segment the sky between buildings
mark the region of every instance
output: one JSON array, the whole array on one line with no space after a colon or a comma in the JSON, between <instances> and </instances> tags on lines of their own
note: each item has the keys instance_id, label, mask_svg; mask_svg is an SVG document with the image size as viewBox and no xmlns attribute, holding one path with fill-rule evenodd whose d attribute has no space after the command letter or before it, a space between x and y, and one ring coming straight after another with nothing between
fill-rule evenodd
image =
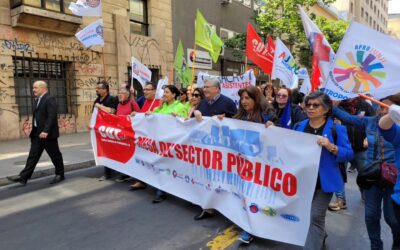
<instances>
[{"instance_id":1,"label":"sky between buildings","mask_svg":"<svg viewBox=\"0 0 400 250\"><path fill-rule=\"evenodd\" d=\"M388 10L389 14L399 13L400 15L400 0L391 0L390 2L389 0Z\"/></svg>"}]
</instances>

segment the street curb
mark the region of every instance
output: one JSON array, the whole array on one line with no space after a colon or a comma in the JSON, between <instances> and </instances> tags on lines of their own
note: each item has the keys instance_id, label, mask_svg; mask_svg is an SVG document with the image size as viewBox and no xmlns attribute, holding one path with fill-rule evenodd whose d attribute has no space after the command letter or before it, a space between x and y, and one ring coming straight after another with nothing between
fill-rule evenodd
<instances>
[{"instance_id":1,"label":"street curb","mask_svg":"<svg viewBox=\"0 0 400 250\"><path fill-rule=\"evenodd\" d=\"M88 161L77 163L66 165L64 167L64 171L67 172L86 168L95 167L95 161L93 160L89 160L91 161ZM54 175L54 168L48 168L50 169L46 169L35 171L32 176L31 179L35 179L52 175ZM7 177L0 177L0 187L15 183L7 179ZM12 177L17 177L17 175L13 176L9 176Z\"/></svg>"}]
</instances>

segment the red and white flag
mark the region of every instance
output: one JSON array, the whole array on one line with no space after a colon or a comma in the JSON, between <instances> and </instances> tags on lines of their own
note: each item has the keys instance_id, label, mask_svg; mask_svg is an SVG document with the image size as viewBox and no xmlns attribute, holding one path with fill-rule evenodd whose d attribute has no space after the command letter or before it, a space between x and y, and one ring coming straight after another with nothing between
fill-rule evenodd
<instances>
[{"instance_id":1,"label":"red and white flag","mask_svg":"<svg viewBox=\"0 0 400 250\"><path fill-rule=\"evenodd\" d=\"M333 50L328 42L325 38L323 34L313 21L308 17L303 8L299 6L299 9L307 39L312 49L313 53L312 64L313 68L311 77L312 91L313 91L319 87L321 83L325 83L327 79L330 70L330 66L334 60L335 54Z\"/></svg>"},{"instance_id":2,"label":"red and white flag","mask_svg":"<svg viewBox=\"0 0 400 250\"><path fill-rule=\"evenodd\" d=\"M255 30L249 22L248 25L247 32L246 47L246 55L249 59L263 70L266 74L271 75L273 66L274 55L275 49L275 44L273 40L268 36L268 42L266 47Z\"/></svg>"}]
</instances>

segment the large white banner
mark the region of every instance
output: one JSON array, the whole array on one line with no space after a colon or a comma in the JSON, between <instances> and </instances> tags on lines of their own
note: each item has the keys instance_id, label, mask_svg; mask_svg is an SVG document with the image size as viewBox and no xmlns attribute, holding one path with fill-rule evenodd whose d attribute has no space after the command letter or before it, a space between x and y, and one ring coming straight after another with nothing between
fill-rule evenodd
<instances>
[{"instance_id":1,"label":"large white banner","mask_svg":"<svg viewBox=\"0 0 400 250\"><path fill-rule=\"evenodd\" d=\"M334 64L332 66L325 87L325 91L333 100L339 100L356 97L360 93L369 93L377 99L400 92L400 41L392 38L384 34L356 22L351 23L342 41L339 49L336 55Z\"/></svg>"},{"instance_id":2,"label":"large white banner","mask_svg":"<svg viewBox=\"0 0 400 250\"><path fill-rule=\"evenodd\" d=\"M277 37L276 42L272 75L272 79L280 79L284 85L289 88L293 88L297 87L298 83L298 74L299 66L297 65L293 56L289 50L281 40Z\"/></svg>"},{"instance_id":3,"label":"large white banner","mask_svg":"<svg viewBox=\"0 0 400 250\"><path fill-rule=\"evenodd\" d=\"M311 204L317 177L321 148L316 142L317 136L276 127L265 128L265 125L224 118L223 120L207 117L201 122L191 119L186 121L167 115L150 115L138 114L134 117L111 115L95 109L91 122L91 137L96 164L106 166L139 179L157 188L205 208L215 208L240 227L256 236L303 246L309 229Z\"/></svg>"},{"instance_id":4,"label":"large white banner","mask_svg":"<svg viewBox=\"0 0 400 250\"><path fill-rule=\"evenodd\" d=\"M212 77L216 77L220 80L221 86L221 93L226 96L230 98L235 102L236 106L239 106L240 98L238 92L240 89L251 85L254 86L256 85L256 79L253 70L248 70L243 74L239 76L216 76L210 75L204 72L199 72L197 79L197 87L204 87L204 81L208 78Z\"/></svg>"},{"instance_id":5,"label":"large white banner","mask_svg":"<svg viewBox=\"0 0 400 250\"><path fill-rule=\"evenodd\" d=\"M102 4L101 0L78 0L76 1L78 2L74 3L71 2L69 8L73 14L80 16L102 16Z\"/></svg>"},{"instance_id":6,"label":"large white banner","mask_svg":"<svg viewBox=\"0 0 400 250\"><path fill-rule=\"evenodd\" d=\"M76 38L87 48L91 46L96 45L104 46L103 29L103 19L99 19L86 27L82 30L75 34Z\"/></svg>"},{"instance_id":7,"label":"large white banner","mask_svg":"<svg viewBox=\"0 0 400 250\"><path fill-rule=\"evenodd\" d=\"M143 88L147 82L151 82L151 79L152 73L147 67L134 57L132 57L132 77L139 81Z\"/></svg>"}]
</instances>

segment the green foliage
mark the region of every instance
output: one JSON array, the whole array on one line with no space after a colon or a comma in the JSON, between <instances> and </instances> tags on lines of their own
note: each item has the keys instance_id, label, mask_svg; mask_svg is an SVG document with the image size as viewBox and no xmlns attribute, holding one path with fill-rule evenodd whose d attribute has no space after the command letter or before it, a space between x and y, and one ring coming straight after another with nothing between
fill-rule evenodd
<instances>
[{"instance_id":1,"label":"green foliage","mask_svg":"<svg viewBox=\"0 0 400 250\"><path fill-rule=\"evenodd\" d=\"M242 50L245 50L246 48L246 33L242 33L237 35L232 38L228 39L224 39L224 43L225 47L230 48Z\"/></svg>"},{"instance_id":2,"label":"green foliage","mask_svg":"<svg viewBox=\"0 0 400 250\"><path fill-rule=\"evenodd\" d=\"M268 35L270 35L274 38L279 37L292 52L300 64L310 69L311 65L312 52L307 41L298 9L298 4L307 10L311 6L317 3L317 0L257 0L262 7L262 11L255 17L260 30L259 35L265 42ZM337 21L328 20L323 17L316 17L314 13L309 16L317 25L324 34L326 38L336 52L349 23L341 20ZM246 43L246 34L241 34L225 41L225 46L229 48L234 48L244 50ZM336 0L322 0L323 3L328 4Z\"/></svg>"}]
</instances>

